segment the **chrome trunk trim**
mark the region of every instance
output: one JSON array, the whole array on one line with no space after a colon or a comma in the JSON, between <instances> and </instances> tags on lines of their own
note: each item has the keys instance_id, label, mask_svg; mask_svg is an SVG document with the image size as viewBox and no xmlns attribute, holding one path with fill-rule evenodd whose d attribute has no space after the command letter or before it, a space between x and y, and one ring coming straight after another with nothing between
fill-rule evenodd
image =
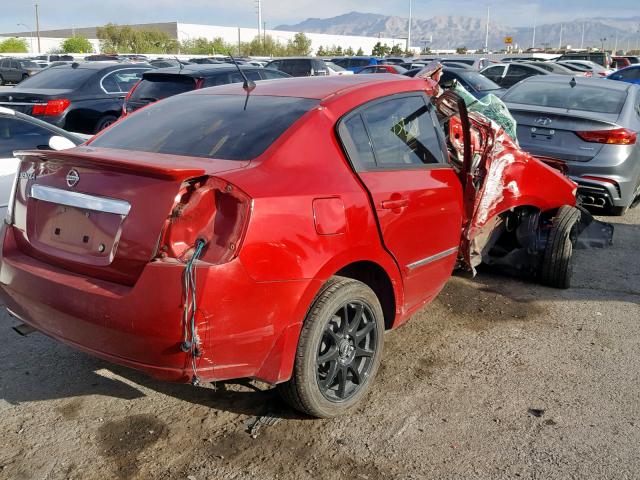
<instances>
[{"instance_id":1,"label":"chrome trunk trim","mask_svg":"<svg viewBox=\"0 0 640 480\"><path fill-rule=\"evenodd\" d=\"M82 193L64 190L37 184L31 186L31 198L52 203L94 211L127 216L130 210L131 206L127 201L95 196Z\"/></svg>"}]
</instances>

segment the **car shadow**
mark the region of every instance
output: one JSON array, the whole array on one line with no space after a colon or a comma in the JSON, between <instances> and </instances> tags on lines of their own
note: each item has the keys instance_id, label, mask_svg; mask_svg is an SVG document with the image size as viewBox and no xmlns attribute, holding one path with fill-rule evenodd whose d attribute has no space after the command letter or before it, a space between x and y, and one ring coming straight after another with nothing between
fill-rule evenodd
<instances>
[{"instance_id":1,"label":"car shadow","mask_svg":"<svg viewBox=\"0 0 640 480\"><path fill-rule=\"evenodd\" d=\"M0 397L13 406L26 402L72 398L95 395L131 400L145 397L150 390L193 404L231 413L258 416L266 415L286 419L309 419L285 405L271 386L248 380L228 381L196 387L185 384L174 384L155 380L137 371L108 363L72 349L40 334L22 337L12 331L11 326L19 323L3 312L0 316L0 337L4 345L0 353ZM615 223L614 245L606 249L579 250L575 252L574 286L570 289L560 290L542 286L532 279L510 278L491 271L481 270L475 278L461 281L465 287L481 291L496 292L519 302L543 302L557 300L583 302L625 302L638 306L640 295L640 272L637 268L637 253L640 249L640 226L627 223ZM455 278L445 289L440 299L462 292L468 296L468 291L460 288L461 279Z\"/></svg>"}]
</instances>

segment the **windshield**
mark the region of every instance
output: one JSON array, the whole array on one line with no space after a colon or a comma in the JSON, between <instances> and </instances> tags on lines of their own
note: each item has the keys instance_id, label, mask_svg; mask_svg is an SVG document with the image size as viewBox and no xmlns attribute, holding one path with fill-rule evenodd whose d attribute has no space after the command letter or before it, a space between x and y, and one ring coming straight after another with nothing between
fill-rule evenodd
<instances>
[{"instance_id":1,"label":"windshield","mask_svg":"<svg viewBox=\"0 0 640 480\"><path fill-rule=\"evenodd\" d=\"M81 86L88 79L95 75L96 70L76 68L76 69L64 66L41 70L38 74L28 78L20 83L20 88L39 89L75 89Z\"/></svg>"},{"instance_id":2,"label":"windshield","mask_svg":"<svg viewBox=\"0 0 640 480\"><path fill-rule=\"evenodd\" d=\"M100 147L178 155L234 160L250 160L260 155L299 118L318 104L317 100L289 97L233 95L188 94L171 97L142 109L114 125L90 143L96 147Z\"/></svg>"},{"instance_id":3,"label":"windshield","mask_svg":"<svg viewBox=\"0 0 640 480\"><path fill-rule=\"evenodd\" d=\"M343 71L346 70L342 67L332 62L326 61L325 60L325 64L331 69L335 71Z\"/></svg>"},{"instance_id":4,"label":"windshield","mask_svg":"<svg viewBox=\"0 0 640 480\"><path fill-rule=\"evenodd\" d=\"M497 90L501 89L501 87L483 75L475 72L469 71L462 71L457 74L468 84L477 91L488 91Z\"/></svg>"},{"instance_id":5,"label":"windshield","mask_svg":"<svg viewBox=\"0 0 640 480\"><path fill-rule=\"evenodd\" d=\"M24 68L40 68L40 65L39 65L32 61L28 60L19 60L20 65Z\"/></svg>"},{"instance_id":6,"label":"windshield","mask_svg":"<svg viewBox=\"0 0 640 480\"><path fill-rule=\"evenodd\" d=\"M189 91L195 89L195 79L185 75L175 75L151 74L146 75L131 94L130 101L139 101L146 102L155 101Z\"/></svg>"},{"instance_id":7,"label":"windshield","mask_svg":"<svg viewBox=\"0 0 640 480\"><path fill-rule=\"evenodd\" d=\"M552 107L570 110L577 110L619 115L626 100L627 95L625 91L609 89L600 86L596 87L579 84L572 88L569 81L565 83L547 82L524 82L512 87L502 99L506 103L514 103L544 107Z\"/></svg>"}]
</instances>

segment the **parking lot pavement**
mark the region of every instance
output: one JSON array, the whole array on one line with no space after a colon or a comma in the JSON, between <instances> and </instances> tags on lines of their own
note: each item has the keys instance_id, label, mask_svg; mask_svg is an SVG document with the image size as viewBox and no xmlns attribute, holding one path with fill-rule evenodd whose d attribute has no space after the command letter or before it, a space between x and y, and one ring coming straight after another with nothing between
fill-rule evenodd
<instances>
[{"instance_id":1,"label":"parking lot pavement","mask_svg":"<svg viewBox=\"0 0 640 480\"><path fill-rule=\"evenodd\" d=\"M435 302L413 318L406 326L387 335L384 363L372 394L354 415L332 420L304 419L285 407L265 385L219 384L216 389L158 383L138 373L91 358L37 333L23 339L10 330L17 322L4 314L0 322L0 479L103 479L107 478L202 479L335 479L534 478L619 479L640 477L640 341L640 207L623 218L608 218L616 224L615 244L611 249L577 251L575 288L561 291L483 272L475 279L456 275ZM265 425L248 433L247 428L261 416Z\"/></svg>"}]
</instances>

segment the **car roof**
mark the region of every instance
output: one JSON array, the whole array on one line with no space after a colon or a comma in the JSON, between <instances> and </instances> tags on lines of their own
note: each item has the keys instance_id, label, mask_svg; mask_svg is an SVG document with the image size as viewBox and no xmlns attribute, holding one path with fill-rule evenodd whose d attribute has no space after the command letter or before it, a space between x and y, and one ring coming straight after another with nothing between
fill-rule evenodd
<instances>
[{"instance_id":1,"label":"car roof","mask_svg":"<svg viewBox=\"0 0 640 480\"><path fill-rule=\"evenodd\" d=\"M154 68L150 65L145 63L126 63L106 61L104 62L81 62L83 63L74 62L70 64L53 66L54 69L67 69L90 70L98 71L113 68Z\"/></svg>"},{"instance_id":2,"label":"car roof","mask_svg":"<svg viewBox=\"0 0 640 480\"><path fill-rule=\"evenodd\" d=\"M237 71L237 67L232 64L188 64L190 65L185 65L181 68L177 66L158 68L145 73L144 76L159 74L169 74L191 76L196 77L213 75L230 70ZM264 68L251 65L238 65L244 71L257 70L262 71Z\"/></svg>"},{"instance_id":3,"label":"car roof","mask_svg":"<svg viewBox=\"0 0 640 480\"><path fill-rule=\"evenodd\" d=\"M424 90L424 80L410 78L403 75L385 73L374 75L346 75L310 77L296 77L279 79L275 81L262 82L250 94L252 95L294 97L322 100L338 96L371 86L380 86L386 84L398 83L398 91ZM189 93L199 95L231 94L246 95L241 83L236 83L197 90Z\"/></svg>"},{"instance_id":4,"label":"car roof","mask_svg":"<svg viewBox=\"0 0 640 480\"><path fill-rule=\"evenodd\" d=\"M573 77L569 75L560 75L550 74L552 75L530 77L524 80L529 83L534 82L559 83L568 83L573 80L579 85L593 86L612 90L627 91L635 85L625 82L615 82L603 80L602 78L588 77L583 77L577 76Z\"/></svg>"}]
</instances>

